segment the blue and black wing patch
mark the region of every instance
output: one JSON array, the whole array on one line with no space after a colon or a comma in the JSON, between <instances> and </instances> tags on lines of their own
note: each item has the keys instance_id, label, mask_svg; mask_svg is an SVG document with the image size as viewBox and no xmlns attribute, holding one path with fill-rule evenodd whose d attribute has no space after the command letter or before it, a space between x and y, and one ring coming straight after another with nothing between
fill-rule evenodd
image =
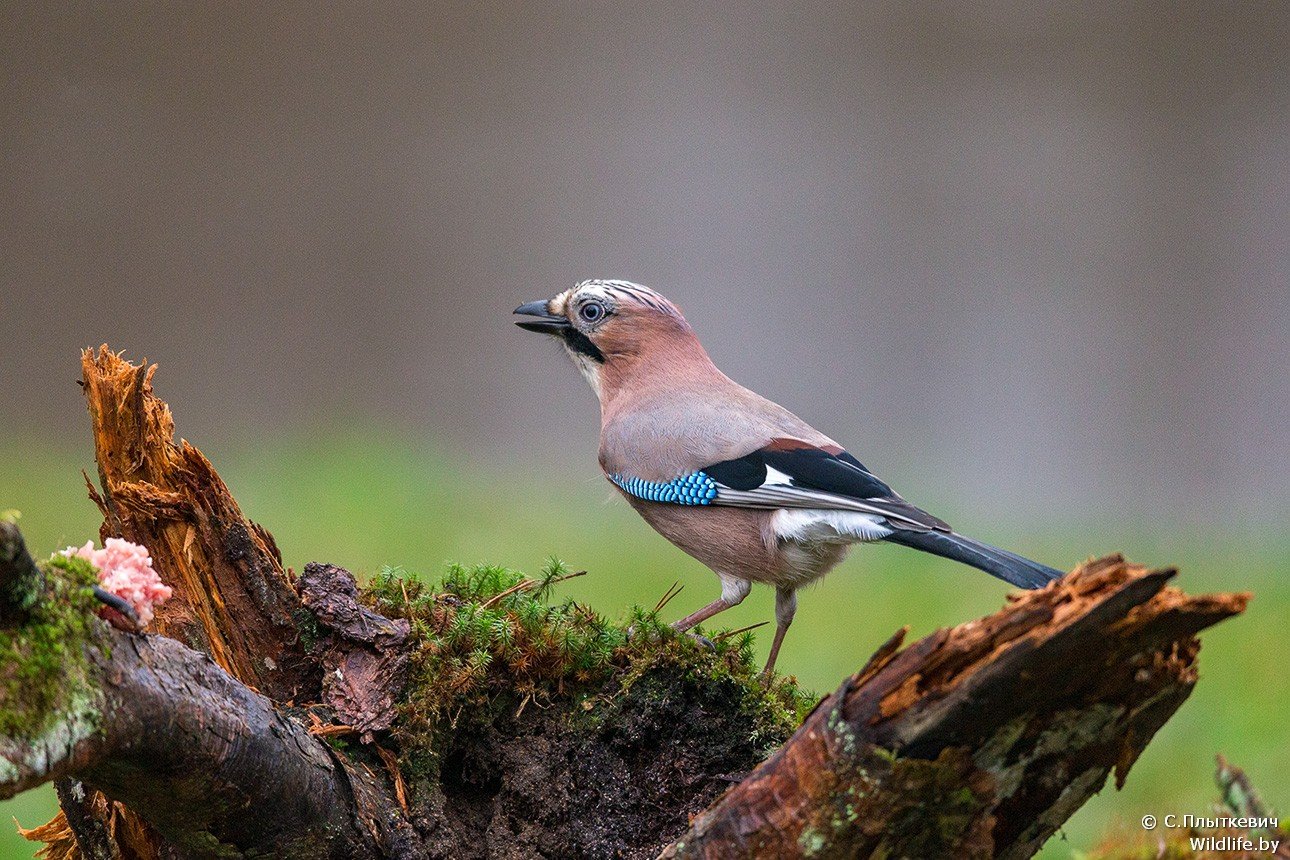
<instances>
[{"instance_id":1,"label":"blue and black wing patch","mask_svg":"<svg viewBox=\"0 0 1290 860\"><path fill-rule=\"evenodd\" d=\"M794 439L775 439L764 447L738 458L724 461L667 482L652 482L620 475L609 477L628 494L652 501L692 505L714 505L759 508L799 508L854 511L888 518L894 527L922 530L948 530L947 524L901 499L893 490L844 450L820 448Z\"/></svg>"},{"instance_id":2,"label":"blue and black wing patch","mask_svg":"<svg viewBox=\"0 0 1290 860\"><path fill-rule=\"evenodd\" d=\"M632 496L650 501L691 506L712 504L718 494L717 483L702 470L664 482L649 481L634 477L617 474L609 475L610 480Z\"/></svg>"}]
</instances>

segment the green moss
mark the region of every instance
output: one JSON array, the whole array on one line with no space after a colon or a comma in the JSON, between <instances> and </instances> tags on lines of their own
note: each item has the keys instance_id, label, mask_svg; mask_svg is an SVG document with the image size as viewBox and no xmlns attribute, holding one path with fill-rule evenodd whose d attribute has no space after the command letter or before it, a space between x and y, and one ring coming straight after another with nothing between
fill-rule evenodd
<instances>
[{"instance_id":1,"label":"green moss","mask_svg":"<svg viewBox=\"0 0 1290 860\"><path fill-rule=\"evenodd\" d=\"M545 707L558 700L568 703L571 719L603 723L616 719L619 706L629 701L633 709L649 708L651 696L668 696L668 684L679 682L703 686L712 696L750 715L754 742L762 739L767 747L784 740L814 701L787 679L777 679L768 690L761 685L753 661L751 633L715 634L710 646L674 632L652 612L635 607L620 622L612 622L573 600L549 602L553 585L570 575L564 565L553 558L536 580L500 566L452 566L434 589L398 569L384 568L365 589L364 599L384 616L408 618L417 647L411 679L401 710L398 733L404 748L404 762L415 770L433 768L443 726L461 729L463 720L489 721L504 707L519 712L531 706Z\"/></svg>"},{"instance_id":2,"label":"green moss","mask_svg":"<svg viewBox=\"0 0 1290 860\"><path fill-rule=\"evenodd\" d=\"M319 640L320 632L317 617L306 609L302 608L293 613L293 621L299 635L301 648L306 653L312 653Z\"/></svg>"},{"instance_id":3,"label":"green moss","mask_svg":"<svg viewBox=\"0 0 1290 860\"><path fill-rule=\"evenodd\" d=\"M818 856L829 844L828 836L813 828L807 826L799 837L798 843L804 857L811 857Z\"/></svg>"},{"instance_id":4,"label":"green moss","mask_svg":"<svg viewBox=\"0 0 1290 860\"><path fill-rule=\"evenodd\" d=\"M929 797L938 801L934 809L925 804L914 814L907 815L901 823L906 844L926 844L930 846L952 846L958 844L963 834L981 812L982 803L972 791L942 778L948 774L948 779L955 780L959 778L959 774L935 763L918 762L914 765L920 771L913 775L926 790ZM907 761L903 767L910 768Z\"/></svg>"},{"instance_id":5,"label":"green moss","mask_svg":"<svg viewBox=\"0 0 1290 860\"><path fill-rule=\"evenodd\" d=\"M184 847L194 852L195 855L226 860L242 860L244 854L233 845L221 842L218 838L208 831L198 831L187 836Z\"/></svg>"},{"instance_id":6,"label":"green moss","mask_svg":"<svg viewBox=\"0 0 1290 860\"><path fill-rule=\"evenodd\" d=\"M0 630L0 684L3 688L4 707L0 707L0 733L10 737L37 738L55 723L70 720L81 725L91 718L88 658L84 647L98 622L95 616L97 605L92 589L97 580L94 567L85 559L57 556L40 564L45 574L45 592L32 608L27 622L15 628Z\"/></svg>"}]
</instances>

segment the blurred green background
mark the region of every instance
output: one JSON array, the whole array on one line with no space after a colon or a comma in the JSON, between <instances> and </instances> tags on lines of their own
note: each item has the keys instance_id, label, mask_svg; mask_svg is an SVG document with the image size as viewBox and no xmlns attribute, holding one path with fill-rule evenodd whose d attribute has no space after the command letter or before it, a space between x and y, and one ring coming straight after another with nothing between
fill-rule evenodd
<instances>
[{"instance_id":1,"label":"blurred green background","mask_svg":"<svg viewBox=\"0 0 1290 860\"><path fill-rule=\"evenodd\" d=\"M308 560L332 560L364 576L389 563L435 578L448 560L496 562L535 572L551 553L590 573L563 585L561 591L615 617L632 604L651 605L678 578L686 588L667 610L674 618L712 598L718 585L710 573L653 534L609 489L590 463L561 462L506 469L475 462L383 427L359 426L318 435L284 434L271 442L203 446L249 515L274 531L287 563L298 570ZM974 534L1066 567L1088 555L1120 550L1141 563L1180 565L1179 585L1192 592L1247 588L1257 595L1246 615L1204 634L1199 685L1189 701L1148 747L1121 793L1109 788L1087 805L1045 849L1044 857L1071 857L1116 823L1131 825L1144 814L1205 813L1215 797L1213 757L1219 751L1245 768L1271 804L1289 810L1290 735L1283 715L1290 695L1285 618L1290 611L1289 546L1281 533L1214 533L1144 521L1101 530L1079 521L1033 531L1000 522L967 499L935 509ZM976 571L897 547L859 546L845 564L801 597L799 614L780 658L780 668L821 694L830 691L897 627L910 623L913 637L990 612L1003 601L1005 586ZM23 506L22 526L34 551L49 551L96 536L99 517L86 497L79 469L94 469L90 445L61 449L34 438L5 447L0 501ZM56 810L51 790L41 789L0 805L0 811L30 828ZM772 618L772 592L759 588L721 622L734 627ZM0 829L0 857L30 857L30 847L6 826ZM757 644L763 658L770 636L763 630Z\"/></svg>"},{"instance_id":2,"label":"blurred green background","mask_svg":"<svg viewBox=\"0 0 1290 860\"><path fill-rule=\"evenodd\" d=\"M0 508L21 508L33 549L48 552L97 534L78 470L93 466L78 378L77 350L101 343L159 362L158 392L297 569L307 560L334 560L362 574L392 563L435 578L446 561L493 561L534 572L550 553L591 572L562 588L608 614L655 601L676 578L687 584L672 617L712 599L716 580L637 521L596 472L595 400L555 345L511 326L508 310L589 277L627 278L654 287L680 304L720 368L838 439L907 497L970 534L1060 566L1109 551L1180 568L1187 590L1252 589L1249 614L1206 634L1199 689L1138 762L1124 793L1099 796L1046 851L1059 858L1088 845L1112 819L1208 810L1215 752L1247 768L1271 801L1290 813L1290 670L1290 245L1290 4L1276 0L1185 0L1157 3L516 2L55 3L8 0L0 8ZM984 574L894 547L864 547L802 601L779 665L825 693L903 623L917 634L993 611L1005 589ZM723 620L734 627L770 618L772 597L761 589ZM4 807L29 826L48 817L50 794L36 791ZM29 856L0 826L0 855Z\"/></svg>"}]
</instances>

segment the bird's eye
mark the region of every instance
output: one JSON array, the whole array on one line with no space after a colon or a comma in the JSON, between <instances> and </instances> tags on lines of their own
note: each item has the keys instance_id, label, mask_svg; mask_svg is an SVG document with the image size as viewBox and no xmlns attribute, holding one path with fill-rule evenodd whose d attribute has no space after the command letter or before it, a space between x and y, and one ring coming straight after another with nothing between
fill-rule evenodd
<instances>
[{"instance_id":1,"label":"bird's eye","mask_svg":"<svg viewBox=\"0 0 1290 860\"><path fill-rule=\"evenodd\" d=\"M589 323L595 323L602 319L606 313L605 308L601 303L594 301L589 301L581 306L579 310L579 314L582 319Z\"/></svg>"}]
</instances>

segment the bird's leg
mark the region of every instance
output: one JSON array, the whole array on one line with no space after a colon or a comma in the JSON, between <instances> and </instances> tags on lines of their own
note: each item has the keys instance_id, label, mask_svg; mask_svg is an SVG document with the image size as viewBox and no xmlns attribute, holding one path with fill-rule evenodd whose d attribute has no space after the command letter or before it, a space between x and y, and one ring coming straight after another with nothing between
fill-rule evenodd
<instances>
[{"instance_id":1,"label":"bird's leg","mask_svg":"<svg viewBox=\"0 0 1290 860\"><path fill-rule=\"evenodd\" d=\"M786 633L792 622L796 609L796 598L795 589L783 587L778 587L776 591L776 600L775 611L777 626L767 662L761 674L762 685L768 685L773 675L773 671L780 648Z\"/></svg>"},{"instance_id":2,"label":"bird's leg","mask_svg":"<svg viewBox=\"0 0 1290 860\"><path fill-rule=\"evenodd\" d=\"M722 583L722 593L718 599L674 623L673 628L679 632L684 632L722 611L738 604L747 596L751 589L751 583L747 580L718 573Z\"/></svg>"}]
</instances>

